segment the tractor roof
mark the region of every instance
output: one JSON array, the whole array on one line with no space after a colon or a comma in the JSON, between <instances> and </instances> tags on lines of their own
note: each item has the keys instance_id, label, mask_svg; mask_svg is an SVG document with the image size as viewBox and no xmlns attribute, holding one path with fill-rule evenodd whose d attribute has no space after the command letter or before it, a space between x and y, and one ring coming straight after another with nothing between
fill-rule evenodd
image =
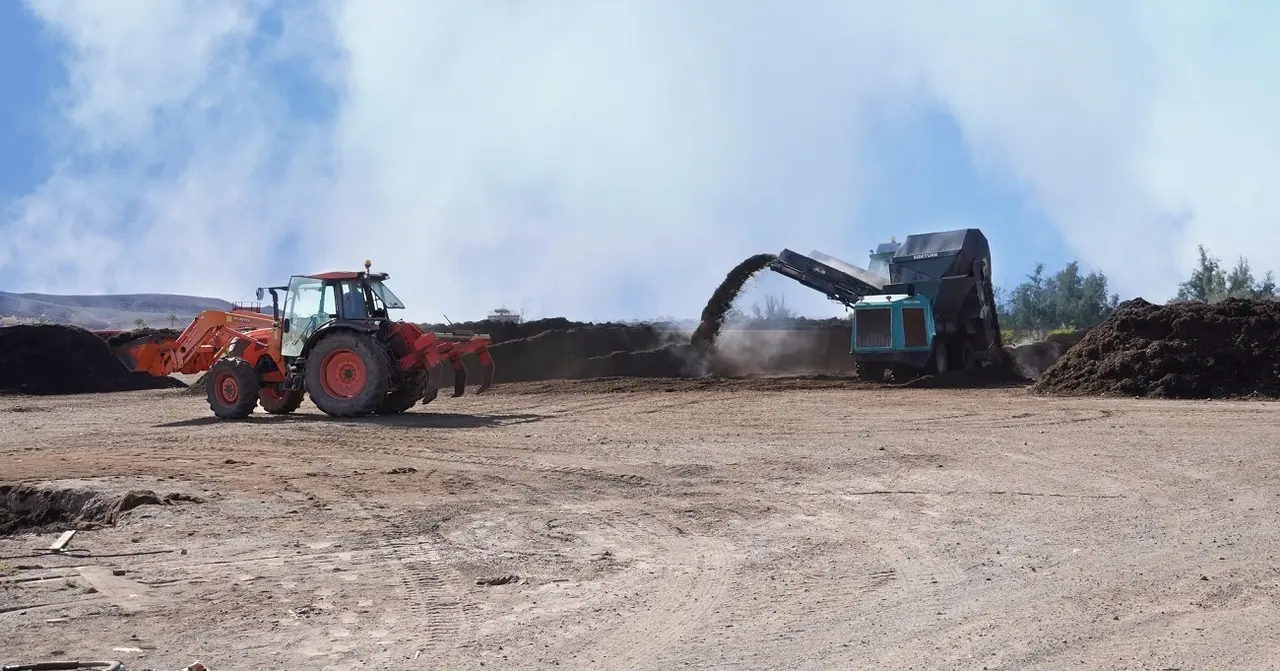
<instances>
[{"instance_id":1,"label":"tractor roof","mask_svg":"<svg viewBox=\"0 0 1280 671\"><path fill-rule=\"evenodd\" d=\"M371 273L348 271L335 271L310 275L306 275L307 278L321 280L347 280L358 279L367 275L372 279L379 280L386 280L389 276L385 273Z\"/></svg>"}]
</instances>

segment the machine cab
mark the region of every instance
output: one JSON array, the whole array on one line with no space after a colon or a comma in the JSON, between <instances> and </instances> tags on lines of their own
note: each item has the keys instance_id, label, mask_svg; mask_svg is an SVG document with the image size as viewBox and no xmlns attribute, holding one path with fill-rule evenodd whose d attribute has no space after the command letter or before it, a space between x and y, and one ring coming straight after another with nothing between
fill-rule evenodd
<instances>
[{"instance_id":1,"label":"machine cab","mask_svg":"<svg viewBox=\"0 0 1280 671\"><path fill-rule=\"evenodd\" d=\"M374 274L367 272L335 272L304 276L292 276L286 290L282 316L281 355L288 357L300 356L314 334L335 321L364 321L389 319L389 309L402 309L406 306L385 284L387 273Z\"/></svg>"}]
</instances>

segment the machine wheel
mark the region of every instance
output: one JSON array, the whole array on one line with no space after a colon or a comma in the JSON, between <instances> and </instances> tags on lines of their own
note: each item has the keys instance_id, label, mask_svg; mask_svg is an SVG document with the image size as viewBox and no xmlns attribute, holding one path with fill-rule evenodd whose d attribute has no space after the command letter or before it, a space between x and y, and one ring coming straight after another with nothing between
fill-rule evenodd
<instances>
[{"instance_id":1,"label":"machine wheel","mask_svg":"<svg viewBox=\"0 0 1280 671\"><path fill-rule=\"evenodd\" d=\"M336 417L356 417L373 413L384 400L391 385L391 370L387 354L370 336L347 330L338 330L322 338L308 354L306 373L306 390L315 404L326 414Z\"/></svg>"},{"instance_id":2,"label":"machine wheel","mask_svg":"<svg viewBox=\"0 0 1280 671\"><path fill-rule=\"evenodd\" d=\"M297 411L304 399L306 393L302 390L284 391L273 385L260 387L258 403L266 413L273 414L287 414Z\"/></svg>"},{"instance_id":3,"label":"machine wheel","mask_svg":"<svg viewBox=\"0 0 1280 671\"><path fill-rule=\"evenodd\" d=\"M881 382L885 382L885 374L889 367L882 363L860 362L856 364L855 373L858 379L864 381Z\"/></svg>"},{"instance_id":4,"label":"machine wheel","mask_svg":"<svg viewBox=\"0 0 1280 671\"><path fill-rule=\"evenodd\" d=\"M972 370L978 367L974 349L971 340L965 339L961 345L960 352L959 362L963 370Z\"/></svg>"},{"instance_id":5,"label":"machine wheel","mask_svg":"<svg viewBox=\"0 0 1280 671\"><path fill-rule=\"evenodd\" d=\"M933 372L937 374L943 374L949 371L948 348L944 339L940 337L935 337L933 343Z\"/></svg>"},{"instance_id":6,"label":"machine wheel","mask_svg":"<svg viewBox=\"0 0 1280 671\"><path fill-rule=\"evenodd\" d=\"M387 394L379 405L375 412L380 415L397 414L407 411L415 405L422 397L426 386L427 374L425 370L417 370L407 374L406 385Z\"/></svg>"},{"instance_id":7,"label":"machine wheel","mask_svg":"<svg viewBox=\"0 0 1280 671\"><path fill-rule=\"evenodd\" d=\"M250 415L258 403L260 385L257 373L247 361L236 357L224 357L216 362L209 371L207 382L207 397L211 409L217 417L225 419L241 419Z\"/></svg>"}]
</instances>

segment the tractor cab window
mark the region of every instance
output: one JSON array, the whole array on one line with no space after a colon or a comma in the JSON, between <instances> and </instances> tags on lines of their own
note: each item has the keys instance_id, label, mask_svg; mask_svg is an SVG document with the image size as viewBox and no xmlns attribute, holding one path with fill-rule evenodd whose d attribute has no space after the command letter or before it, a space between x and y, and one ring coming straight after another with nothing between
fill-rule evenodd
<instances>
[{"instance_id":1,"label":"tractor cab window","mask_svg":"<svg viewBox=\"0 0 1280 671\"><path fill-rule=\"evenodd\" d=\"M313 333L330 320L330 316L335 309L332 292L328 290L323 281L305 277L295 277L291 279L284 309L284 317L289 323L288 331L282 334L281 354L285 356L299 356Z\"/></svg>"},{"instance_id":2,"label":"tractor cab window","mask_svg":"<svg viewBox=\"0 0 1280 671\"><path fill-rule=\"evenodd\" d=\"M379 306L383 309L405 309L404 303L380 280L371 280L369 284L378 302L383 305Z\"/></svg>"},{"instance_id":3,"label":"tractor cab window","mask_svg":"<svg viewBox=\"0 0 1280 671\"><path fill-rule=\"evenodd\" d=\"M361 281L357 280L339 282L338 288L342 303L342 314L344 319L365 319L370 317L364 289Z\"/></svg>"}]
</instances>

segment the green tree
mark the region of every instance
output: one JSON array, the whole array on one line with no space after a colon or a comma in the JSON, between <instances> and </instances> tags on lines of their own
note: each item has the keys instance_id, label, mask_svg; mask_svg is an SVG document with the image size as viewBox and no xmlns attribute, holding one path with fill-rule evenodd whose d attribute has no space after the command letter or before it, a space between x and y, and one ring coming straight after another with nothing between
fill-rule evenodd
<instances>
[{"instance_id":1,"label":"green tree","mask_svg":"<svg viewBox=\"0 0 1280 671\"><path fill-rule=\"evenodd\" d=\"M137 328L142 328L146 327L146 320L140 317L135 319L134 323Z\"/></svg>"},{"instance_id":2,"label":"green tree","mask_svg":"<svg viewBox=\"0 0 1280 671\"><path fill-rule=\"evenodd\" d=\"M1190 278L1186 281L1180 284L1175 300L1186 301L1215 302L1225 297L1227 292L1227 284L1226 275L1218 259L1210 256L1203 245L1198 245L1199 261Z\"/></svg>"},{"instance_id":3,"label":"green tree","mask_svg":"<svg viewBox=\"0 0 1280 671\"><path fill-rule=\"evenodd\" d=\"M1275 299L1277 296L1277 287L1275 277L1273 271L1267 271L1264 276L1262 281L1258 283L1255 289L1255 295L1259 298L1266 298Z\"/></svg>"},{"instance_id":4,"label":"green tree","mask_svg":"<svg viewBox=\"0 0 1280 671\"><path fill-rule=\"evenodd\" d=\"M175 328L177 324L178 319L177 315L173 314L169 314L167 318L170 326L170 328Z\"/></svg>"},{"instance_id":5,"label":"green tree","mask_svg":"<svg viewBox=\"0 0 1280 671\"><path fill-rule=\"evenodd\" d=\"M1256 280L1250 262L1242 255L1230 271L1226 270L1219 259L1210 255L1204 245L1198 246L1199 259L1196 267L1188 279L1180 284L1174 300L1179 301L1215 302L1230 298L1276 298L1277 292L1275 277L1273 271L1267 271L1261 281Z\"/></svg>"},{"instance_id":6,"label":"green tree","mask_svg":"<svg viewBox=\"0 0 1280 671\"><path fill-rule=\"evenodd\" d=\"M1009 292L999 290L997 299L1002 328L1019 333L1041 335L1057 328L1081 328L1094 325L1106 319L1119 303L1119 295L1108 293L1108 280L1101 272L1094 271L1082 276L1078 262L1072 261L1051 277L1045 277L1045 264L1039 263L1025 281Z\"/></svg>"},{"instance_id":7,"label":"green tree","mask_svg":"<svg viewBox=\"0 0 1280 671\"><path fill-rule=\"evenodd\" d=\"M1074 318L1074 324L1082 326L1096 325L1106 319L1119 304L1119 294L1108 293L1108 280L1102 273L1094 271L1084 278L1082 283L1080 300Z\"/></svg>"}]
</instances>

